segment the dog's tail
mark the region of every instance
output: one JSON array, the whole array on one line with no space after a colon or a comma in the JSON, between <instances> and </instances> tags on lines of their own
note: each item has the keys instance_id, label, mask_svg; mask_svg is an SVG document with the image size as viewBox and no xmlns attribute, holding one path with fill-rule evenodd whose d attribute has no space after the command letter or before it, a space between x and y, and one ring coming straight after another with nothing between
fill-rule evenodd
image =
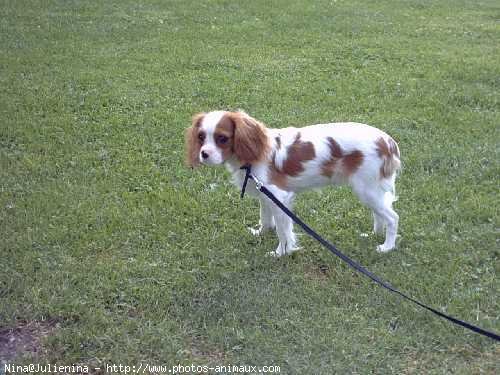
<instances>
[{"instance_id":1,"label":"dog's tail","mask_svg":"<svg viewBox=\"0 0 500 375\"><path fill-rule=\"evenodd\" d=\"M384 199L388 205L397 200L395 185L395 181L397 173L401 168L400 152L397 144L391 137L387 136L386 138L381 137L376 142L378 154L382 162L380 169L380 178L382 187L385 192Z\"/></svg>"},{"instance_id":2,"label":"dog's tail","mask_svg":"<svg viewBox=\"0 0 500 375\"><path fill-rule=\"evenodd\" d=\"M401 168L400 152L397 143L390 137L388 137L387 140L381 139L378 143L378 148L380 157L382 158L381 177L386 178L390 178L396 174Z\"/></svg>"}]
</instances>

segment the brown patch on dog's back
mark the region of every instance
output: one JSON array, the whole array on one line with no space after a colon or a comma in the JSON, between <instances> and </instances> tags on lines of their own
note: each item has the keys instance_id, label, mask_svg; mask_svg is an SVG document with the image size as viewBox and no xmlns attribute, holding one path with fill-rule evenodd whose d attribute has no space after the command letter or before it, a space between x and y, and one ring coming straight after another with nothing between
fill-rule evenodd
<instances>
[{"instance_id":1,"label":"brown patch on dog's back","mask_svg":"<svg viewBox=\"0 0 500 375\"><path fill-rule=\"evenodd\" d=\"M363 161L364 157L363 153L359 150L355 150L345 155L341 147L335 139L329 137L327 138L330 149L330 158L323 163L321 173L324 176L330 178L336 173L338 173L346 177L354 173L359 168Z\"/></svg>"},{"instance_id":2,"label":"brown patch on dog's back","mask_svg":"<svg viewBox=\"0 0 500 375\"><path fill-rule=\"evenodd\" d=\"M357 171L357 170L363 162L364 156L362 152L358 150L355 150L350 153L343 158L343 163L344 171L346 175L350 175Z\"/></svg>"},{"instance_id":3,"label":"brown patch on dog's back","mask_svg":"<svg viewBox=\"0 0 500 375\"><path fill-rule=\"evenodd\" d=\"M304 171L303 163L311 160L317 157L313 143L308 141L306 142L301 141L301 133L298 132L293 143L287 148L287 156L281 169L278 169L275 162L276 154L273 155L270 167L270 180L279 187L286 190L287 184L287 176L293 177L297 176ZM277 144L281 148L281 139L279 143L276 138Z\"/></svg>"},{"instance_id":4,"label":"brown patch on dog's back","mask_svg":"<svg viewBox=\"0 0 500 375\"><path fill-rule=\"evenodd\" d=\"M338 161L342 158L343 154L342 155L342 150L339 144L333 139L333 138L329 137L327 138L330 150L330 159L329 159L323 163L322 168L321 174L327 177L332 177L336 169Z\"/></svg>"},{"instance_id":5,"label":"brown patch on dog's back","mask_svg":"<svg viewBox=\"0 0 500 375\"><path fill-rule=\"evenodd\" d=\"M284 161L282 169L283 173L290 176L296 176L304 171L304 167L302 163L311 160L316 156L314 146L312 142L302 142L300 139L302 134L299 132L296 137L293 143L288 147L287 152L287 159Z\"/></svg>"}]
</instances>

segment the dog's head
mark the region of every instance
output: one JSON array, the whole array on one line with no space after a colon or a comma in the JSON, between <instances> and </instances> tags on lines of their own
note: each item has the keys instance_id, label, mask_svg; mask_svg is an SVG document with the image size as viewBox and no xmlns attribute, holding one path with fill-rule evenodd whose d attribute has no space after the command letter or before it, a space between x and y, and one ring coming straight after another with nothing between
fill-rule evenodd
<instances>
[{"instance_id":1,"label":"dog's head","mask_svg":"<svg viewBox=\"0 0 500 375\"><path fill-rule=\"evenodd\" d=\"M242 111L235 112L215 111L207 113L200 113L193 116L191 126L186 131L186 161L192 168L201 164L212 165L218 165L235 157L242 165L255 163L265 158L269 148L269 143L264 125Z\"/></svg>"}]
</instances>

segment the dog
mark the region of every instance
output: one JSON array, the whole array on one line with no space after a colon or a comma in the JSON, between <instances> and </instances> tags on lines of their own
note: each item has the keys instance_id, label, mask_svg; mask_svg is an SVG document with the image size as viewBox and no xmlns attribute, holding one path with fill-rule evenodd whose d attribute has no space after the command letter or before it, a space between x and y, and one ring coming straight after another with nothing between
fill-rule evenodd
<instances>
[{"instance_id":1,"label":"dog","mask_svg":"<svg viewBox=\"0 0 500 375\"><path fill-rule=\"evenodd\" d=\"M251 164L253 174L279 199L291 210L295 193L308 189L332 185L349 185L360 200L373 211L373 231L377 234L383 234L385 228L385 242L375 249L383 254L395 249L399 217L391 205L396 200L395 189L396 175L401 166L399 146L387 133L368 125L350 122L319 124L299 128L291 127L279 129L271 129L242 111L215 111L207 113L199 113L193 116L191 125L186 131L186 161L189 166L224 164L232 176L233 183L241 189L246 174L240 167ZM270 229L275 229L279 239L278 247L270 254L277 256L288 254L298 249L292 220L267 198L259 193L253 183L249 183L247 192L260 200L260 220L258 229L250 229L254 235L259 235Z\"/></svg>"}]
</instances>

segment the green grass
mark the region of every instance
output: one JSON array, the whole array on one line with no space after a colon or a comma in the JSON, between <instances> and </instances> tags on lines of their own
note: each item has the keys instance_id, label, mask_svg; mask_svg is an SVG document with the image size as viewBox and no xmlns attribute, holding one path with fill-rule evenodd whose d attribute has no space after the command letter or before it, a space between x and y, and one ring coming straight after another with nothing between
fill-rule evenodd
<instances>
[{"instance_id":1,"label":"green grass","mask_svg":"<svg viewBox=\"0 0 500 375\"><path fill-rule=\"evenodd\" d=\"M224 169L202 168L192 171L183 165L183 133L195 111L241 108L273 127L346 120L370 123L390 133L400 144L404 166L398 185L401 242L397 251L382 256L374 251L379 238L359 236L371 230L371 216L346 189L328 189L299 196L296 212L346 253L389 282L434 307L488 329L500 331L500 271L498 178L499 174L500 6L497 1L252 1L43 1L0 1L0 327L14 327L23 322L50 320L58 323L37 354L20 353L17 362L102 365L109 363L279 365L283 374L382 373L499 373L499 344L452 325L398 299L357 274L304 235L300 238L305 251L275 260L263 256L278 244L273 234L255 240L245 228L258 222L258 204L250 199L240 200Z\"/></svg>"}]
</instances>

